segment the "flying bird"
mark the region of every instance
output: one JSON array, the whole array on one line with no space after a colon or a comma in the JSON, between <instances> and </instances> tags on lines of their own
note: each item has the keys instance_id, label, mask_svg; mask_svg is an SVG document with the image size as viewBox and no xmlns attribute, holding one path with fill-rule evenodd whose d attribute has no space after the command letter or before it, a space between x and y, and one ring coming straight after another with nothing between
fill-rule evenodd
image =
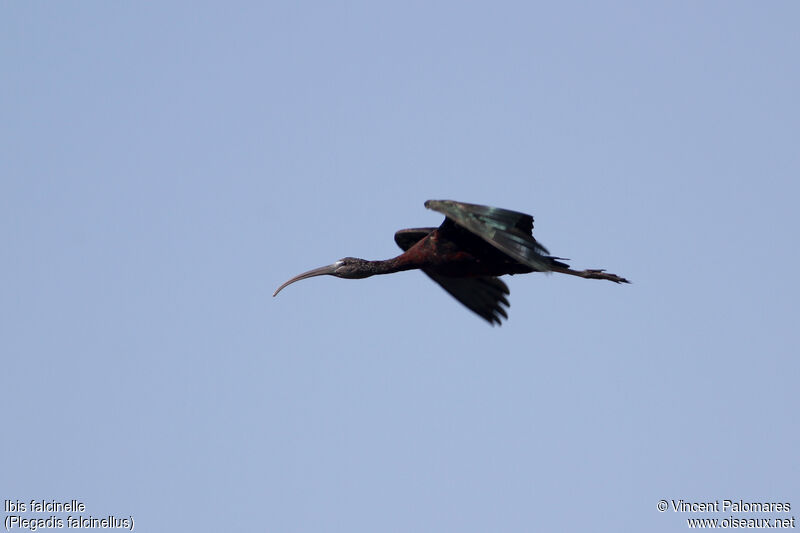
<instances>
[{"instance_id":1,"label":"flying bird","mask_svg":"<svg viewBox=\"0 0 800 533\"><path fill-rule=\"evenodd\" d=\"M465 306L493 325L508 317L507 313L509 288L498 276L537 272L556 272L591 279L603 279L618 283L630 283L625 278L597 269L577 271L569 268L562 258L552 256L532 235L534 219L531 215L499 208L446 200L427 200L424 207L444 214L446 218L439 227L404 229L395 232L395 241L404 252L393 259L373 261L350 257L346 257L331 264L295 276L278 287L273 296L292 283L315 276L328 275L349 279L360 279L376 275L415 269L420 269Z\"/></svg>"}]
</instances>

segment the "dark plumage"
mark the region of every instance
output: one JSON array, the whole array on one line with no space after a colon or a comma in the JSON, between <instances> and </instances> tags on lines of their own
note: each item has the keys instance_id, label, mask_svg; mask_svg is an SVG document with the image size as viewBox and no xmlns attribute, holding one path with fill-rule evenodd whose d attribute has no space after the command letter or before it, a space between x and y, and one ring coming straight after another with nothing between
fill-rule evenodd
<instances>
[{"instance_id":1,"label":"dark plumage","mask_svg":"<svg viewBox=\"0 0 800 533\"><path fill-rule=\"evenodd\" d=\"M321 275L330 275L350 279L355 279L419 268L468 308L492 324L499 324L507 316L509 287L497 277L501 275L552 271L592 279L604 279L618 283L628 283L627 279L599 270L574 271L557 257L553 257L532 235L533 216L504 209L447 200L430 200L424 203L427 208L443 213L447 217L438 228L420 228L399 230L395 235L395 241L404 253L394 258L382 261L372 261L348 257L327 266L308 271L287 281L276 290L273 297L286 286L299 280Z\"/></svg>"}]
</instances>

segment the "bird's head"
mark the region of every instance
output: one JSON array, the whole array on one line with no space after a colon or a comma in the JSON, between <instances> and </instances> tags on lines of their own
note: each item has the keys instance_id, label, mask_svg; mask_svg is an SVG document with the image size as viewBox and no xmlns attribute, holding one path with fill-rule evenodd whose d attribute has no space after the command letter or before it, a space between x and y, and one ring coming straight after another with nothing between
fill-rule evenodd
<instances>
[{"instance_id":1,"label":"bird's head","mask_svg":"<svg viewBox=\"0 0 800 533\"><path fill-rule=\"evenodd\" d=\"M360 279L368 277L375 273L369 268L371 262L363 259L351 257L345 257L329 265L321 267L305 272L294 277L282 284L275 292L272 296L275 296L285 287L295 282L312 277L323 275L330 275L346 279Z\"/></svg>"}]
</instances>

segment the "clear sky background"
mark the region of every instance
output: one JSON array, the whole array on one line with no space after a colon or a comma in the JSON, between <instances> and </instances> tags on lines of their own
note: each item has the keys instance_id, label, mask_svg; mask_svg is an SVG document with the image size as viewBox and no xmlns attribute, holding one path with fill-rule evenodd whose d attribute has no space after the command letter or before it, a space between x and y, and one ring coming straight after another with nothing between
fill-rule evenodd
<instances>
[{"instance_id":1,"label":"clear sky background","mask_svg":"<svg viewBox=\"0 0 800 533\"><path fill-rule=\"evenodd\" d=\"M765 515L776 519L800 515L798 181L800 174L800 8L796 2L411 2L14 2L0 7L0 339L3 400L0 499L83 500L91 516L133 516L138 531L244 531L290 532L684 531L687 517L720 516L657 511L659 499L791 502L792 512ZM532 213L538 240L577 268L606 268L633 281L630 286L535 273L511 278L511 318L501 327L490 327L417 271L351 281L325 277L297 283L272 299L273 290L290 276L349 255L379 260L398 254L392 235L399 228L439 225L441 216L422 207L427 198L483 203Z\"/></svg>"}]
</instances>

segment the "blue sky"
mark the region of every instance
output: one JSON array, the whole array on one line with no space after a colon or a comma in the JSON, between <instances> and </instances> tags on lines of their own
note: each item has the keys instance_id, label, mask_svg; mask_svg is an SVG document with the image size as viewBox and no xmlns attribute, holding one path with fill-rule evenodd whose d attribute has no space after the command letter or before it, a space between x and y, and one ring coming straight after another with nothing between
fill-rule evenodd
<instances>
[{"instance_id":1,"label":"blue sky","mask_svg":"<svg viewBox=\"0 0 800 533\"><path fill-rule=\"evenodd\" d=\"M382 2L79 3L6 3L0 10L0 243L0 329L4 401L0 488L4 499L82 500L93 516L132 516L143 531L678 531L696 514L657 511L659 499L791 502L791 517L800 509L797 408L798 344L797 214L800 117L800 8L793 2L546 3ZM633 281L631 286L542 274L511 277L511 317L501 328L487 326L417 271L350 282L327 277L299 282L272 299L276 286L297 273L349 255L379 260L398 254L392 235L399 228L439 225L441 216L422 207L429 197L495 205L534 214L536 238L577 268L606 268Z\"/></svg>"}]
</instances>

